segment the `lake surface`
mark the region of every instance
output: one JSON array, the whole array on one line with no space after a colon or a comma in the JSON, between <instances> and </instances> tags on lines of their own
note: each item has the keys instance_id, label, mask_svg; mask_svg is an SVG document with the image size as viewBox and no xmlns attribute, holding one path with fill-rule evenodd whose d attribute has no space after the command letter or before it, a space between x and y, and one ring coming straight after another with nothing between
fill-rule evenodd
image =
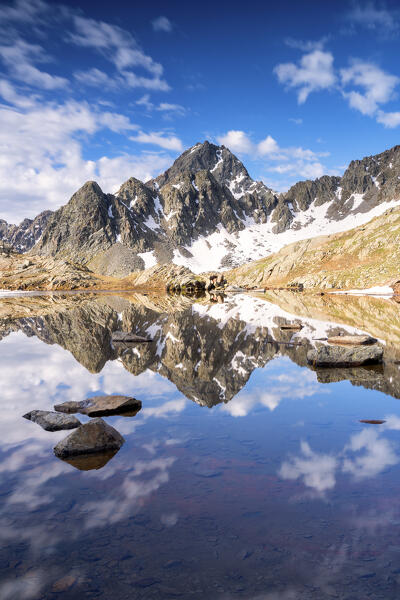
<instances>
[{"instance_id":1,"label":"lake surface","mask_svg":"<svg viewBox=\"0 0 400 600\"><path fill-rule=\"evenodd\" d=\"M0 300L0 377L2 397L0 407L0 562L1 568L0 599L157 599L168 598L225 600L360 599L396 599L400 597L400 385L398 304L384 299L312 298L291 294L258 298L235 296L220 304L180 298L120 294L59 294ZM79 400L103 393L133 395L144 403L136 417L105 417L127 440L118 453L84 464L70 464L55 457L52 447L70 432L49 433L21 416L32 409L52 409L53 405L68 400ZM307 349L329 333L365 331L380 338L385 345L385 367L314 371L306 366ZM111 332L120 329L152 337L154 342L130 347L112 347ZM302 323L301 331L281 330L281 325ZM360 419L385 419L382 425L360 424Z\"/></svg>"}]
</instances>

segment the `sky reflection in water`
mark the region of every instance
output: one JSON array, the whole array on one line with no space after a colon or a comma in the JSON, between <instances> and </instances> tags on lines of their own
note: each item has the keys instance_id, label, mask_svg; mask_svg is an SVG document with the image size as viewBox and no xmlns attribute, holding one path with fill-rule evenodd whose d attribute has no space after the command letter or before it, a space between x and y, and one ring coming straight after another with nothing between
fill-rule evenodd
<instances>
[{"instance_id":1,"label":"sky reflection in water","mask_svg":"<svg viewBox=\"0 0 400 600\"><path fill-rule=\"evenodd\" d=\"M1 599L70 598L236 598L278 600L309 598L397 598L400 571L399 506L400 419L397 400L378 391L353 386L347 381L329 384L318 383L316 374L279 353L263 367L254 367L248 383L227 403L201 407L183 395L167 377L148 369L136 376L125 369L120 357L107 362L100 373L91 373L66 350L16 330L0 341L0 377L2 393L0 428L1 452L0 473ZM20 416L35 408L46 410L65 400L78 400L100 393L133 394L144 403L136 417L113 417L105 419L123 434L127 443L101 470L81 471L53 456L53 446L69 432L48 433ZM359 424L361 418L387 419L381 426Z\"/></svg>"}]
</instances>

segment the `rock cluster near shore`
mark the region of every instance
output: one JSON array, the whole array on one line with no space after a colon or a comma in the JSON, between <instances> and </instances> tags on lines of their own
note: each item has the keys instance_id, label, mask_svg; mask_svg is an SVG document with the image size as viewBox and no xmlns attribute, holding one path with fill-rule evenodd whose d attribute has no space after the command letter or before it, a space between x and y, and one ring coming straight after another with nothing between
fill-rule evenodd
<instances>
[{"instance_id":1,"label":"rock cluster near shore","mask_svg":"<svg viewBox=\"0 0 400 600\"><path fill-rule=\"evenodd\" d=\"M48 411L34 410L22 416L36 423L48 431L58 431L64 429L74 429L74 431L55 446L54 451L56 456L63 459L67 458L72 465L81 470L97 469L103 467L121 447L125 441L118 431L103 420L102 416L120 415L134 417L141 408L142 402L129 396L113 395L91 397L82 401L67 401L54 407L56 412ZM83 424L72 414L77 412L91 417L90 421ZM99 458L94 460L86 457L99 454ZM78 461L74 460L77 456L81 457Z\"/></svg>"},{"instance_id":2,"label":"rock cluster near shore","mask_svg":"<svg viewBox=\"0 0 400 600\"><path fill-rule=\"evenodd\" d=\"M72 456L96 453L101 452L119 450L125 441L116 429L107 424L102 418L95 418L90 421L82 425L68 436L57 444L54 449L55 455L61 458Z\"/></svg>"},{"instance_id":3,"label":"rock cluster near shore","mask_svg":"<svg viewBox=\"0 0 400 600\"><path fill-rule=\"evenodd\" d=\"M81 425L80 421L75 417L71 415L65 415L50 411L33 410L22 416L31 421L40 425L44 429L48 431L55 431L72 429L77 428Z\"/></svg>"},{"instance_id":4,"label":"rock cluster near shore","mask_svg":"<svg viewBox=\"0 0 400 600\"><path fill-rule=\"evenodd\" d=\"M141 409L142 405L141 401L129 396L115 395L108 395L104 396L95 396L82 401L69 401L53 406L57 412L70 414L73 413L79 413L84 414L90 417L95 417L117 415L122 415L126 413L135 414Z\"/></svg>"}]
</instances>

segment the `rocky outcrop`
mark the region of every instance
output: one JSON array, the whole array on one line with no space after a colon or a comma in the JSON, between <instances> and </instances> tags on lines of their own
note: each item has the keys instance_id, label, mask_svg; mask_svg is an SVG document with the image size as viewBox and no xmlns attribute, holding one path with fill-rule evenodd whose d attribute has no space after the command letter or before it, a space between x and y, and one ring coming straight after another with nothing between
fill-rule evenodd
<instances>
[{"instance_id":1,"label":"rocky outcrop","mask_svg":"<svg viewBox=\"0 0 400 600\"><path fill-rule=\"evenodd\" d=\"M74 429L81 425L80 421L75 417L71 415L65 415L50 411L34 410L23 415L23 418L30 420L33 422L38 424L47 431L54 431Z\"/></svg>"},{"instance_id":2,"label":"rocky outcrop","mask_svg":"<svg viewBox=\"0 0 400 600\"><path fill-rule=\"evenodd\" d=\"M83 265L79 265L69 261L51 257L32 256L27 259L25 255L12 254L8 256L0 254L0 289L27 291L32 290L62 290L87 289L107 286L106 282L102 280Z\"/></svg>"},{"instance_id":3,"label":"rocky outcrop","mask_svg":"<svg viewBox=\"0 0 400 600\"><path fill-rule=\"evenodd\" d=\"M76 429L68 436L57 444L54 449L55 455L61 458L65 458L70 456L83 455L119 450L125 441L118 431L108 424L101 418L95 418Z\"/></svg>"},{"instance_id":4,"label":"rocky outcrop","mask_svg":"<svg viewBox=\"0 0 400 600\"><path fill-rule=\"evenodd\" d=\"M206 284L206 278L203 276L195 276L188 268L172 264L166 265L157 265L140 273L138 273L131 278L132 284L137 288L153 289L170 290L175 289L180 290L188 287L192 287L196 289L204 289Z\"/></svg>"},{"instance_id":5,"label":"rocky outcrop","mask_svg":"<svg viewBox=\"0 0 400 600\"><path fill-rule=\"evenodd\" d=\"M47 209L32 219L25 219L18 225L8 224L5 220L0 220L0 239L11 246L15 252L19 252L23 253L28 251L35 245L42 235L53 212Z\"/></svg>"},{"instance_id":6,"label":"rocky outcrop","mask_svg":"<svg viewBox=\"0 0 400 600\"><path fill-rule=\"evenodd\" d=\"M98 417L116 415L127 415L132 416L139 412L142 406L141 401L132 397L117 395L107 395L103 396L94 396L82 401L68 401L54 406L55 411L68 414L73 413L79 413L84 414L90 417Z\"/></svg>"},{"instance_id":7,"label":"rocky outcrop","mask_svg":"<svg viewBox=\"0 0 400 600\"><path fill-rule=\"evenodd\" d=\"M370 346L350 347L329 346L319 345L318 347L310 350L307 354L307 360L309 364L315 367L334 367L338 368L349 367L355 367L381 363L383 359L383 348L377 345Z\"/></svg>"}]
</instances>

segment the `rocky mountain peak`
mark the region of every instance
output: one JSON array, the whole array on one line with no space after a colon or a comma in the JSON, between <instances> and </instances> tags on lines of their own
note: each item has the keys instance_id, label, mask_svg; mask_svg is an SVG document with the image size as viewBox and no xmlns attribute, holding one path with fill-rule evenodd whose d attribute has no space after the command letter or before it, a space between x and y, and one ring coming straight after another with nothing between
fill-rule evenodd
<instances>
[{"instance_id":1,"label":"rocky mountain peak","mask_svg":"<svg viewBox=\"0 0 400 600\"><path fill-rule=\"evenodd\" d=\"M195 173L199 171L208 171L213 174L218 183L229 186L234 179L243 178L249 178L249 174L243 164L229 149L224 146L218 146L207 141L197 144L185 151L182 155L178 157L170 168L162 174L146 183L146 184L154 189L160 189L168 183L173 183L185 172Z\"/></svg>"},{"instance_id":2,"label":"rocky mountain peak","mask_svg":"<svg viewBox=\"0 0 400 600\"><path fill-rule=\"evenodd\" d=\"M277 195L262 182L253 180L244 165L228 148L205 141L186 150L165 173L145 183L133 177L124 182L115 195L104 193L96 182L88 181L75 193L67 204L52 215L43 213L33 221L27 220L18 227L22 251L28 250L36 243L33 252L71 259L88 265L103 274L127 274L133 270L173 261L198 272L218 268L237 266L252 259L261 258L289 243L323 234L337 233L366 222L400 201L400 145L380 154L352 162L342 177L331 175L296 183L287 193ZM0 239L16 239L16 228L0 220Z\"/></svg>"}]
</instances>

